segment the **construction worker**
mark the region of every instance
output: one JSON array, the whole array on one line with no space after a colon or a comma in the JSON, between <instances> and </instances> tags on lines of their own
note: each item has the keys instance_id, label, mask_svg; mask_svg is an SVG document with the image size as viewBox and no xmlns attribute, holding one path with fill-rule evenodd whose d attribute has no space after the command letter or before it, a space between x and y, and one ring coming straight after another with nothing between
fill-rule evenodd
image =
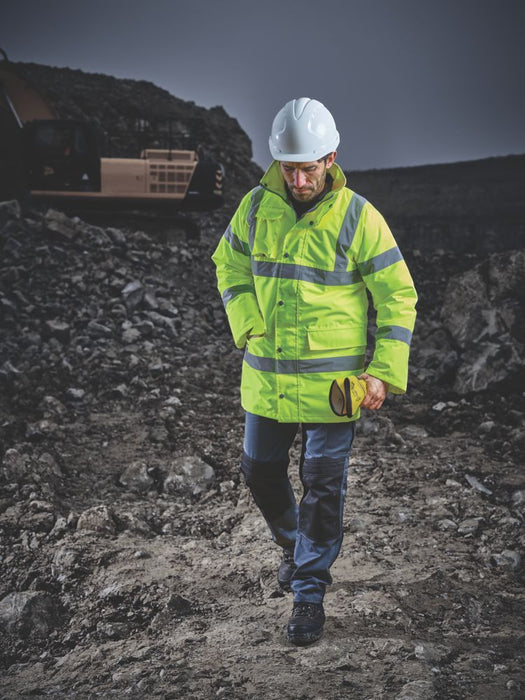
<instances>
[{"instance_id":1,"label":"construction worker","mask_svg":"<svg viewBox=\"0 0 525 700\"><path fill-rule=\"evenodd\" d=\"M303 97L289 101L275 116L269 141L273 162L257 186L243 198L214 254L219 286L236 346L245 349L242 371L241 400L246 416L241 469L254 498L283 554L277 580L283 589L293 591L294 605L287 629L289 641L300 646L320 639L325 621L323 602L326 586L332 582L330 568L339 553L343 534L343 513L349 458L358 414L335 415L330 405L329 392L333 381L357 375L366 381L366 395L361 405L374 411L381 407L388 391L398 395L406 391L409 348L415 317L416 294L408 268L383 217L370 203L347 187L345 176L334 160L340 139L332 114L319 101ZM299 470L304 494L297 505L288 477L289 454L299 423L302 427L302 453ZM364 372L367 337L367 289L378 313L373 357Z\"/></svg>"}]
</instances>

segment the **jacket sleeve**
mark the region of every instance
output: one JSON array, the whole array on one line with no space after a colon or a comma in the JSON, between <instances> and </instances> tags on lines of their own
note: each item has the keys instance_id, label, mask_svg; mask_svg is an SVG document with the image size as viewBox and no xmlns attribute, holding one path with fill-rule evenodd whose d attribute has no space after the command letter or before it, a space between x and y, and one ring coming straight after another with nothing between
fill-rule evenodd
<instances>
[{"instance_id":1,"label":"jacket sleeve","mask_svg":"<svg viewBox=\"0 0 525 700\"><path fill-rule=\"evenodd\" d=\"M360 274L371 295L374 307L377 313L377 327L373 357L366 371L370 374L388 383L390 391L395 394L405 393L407 385L409 349L415 322L417 295L410 273L393 236L383 217L373 206L368 203L364 207L356 234L355 260Z\"/></svg>"},{"instance_id":2,"label":"jacket sleeve","mask_svg":"<svg viewBox=\"0 0 525 700\"><path fill-rule=\"evenodd\" d=\"M235 345L240 349L245 346L248 335L261 335L266 332L265 325L257 300L251 266L251 253L248 241L248 227L247 216L251 193L245 196L220 241L212 257L214 263L216 267L218 286L226 311Z\"/></svg>"}]
</instances>

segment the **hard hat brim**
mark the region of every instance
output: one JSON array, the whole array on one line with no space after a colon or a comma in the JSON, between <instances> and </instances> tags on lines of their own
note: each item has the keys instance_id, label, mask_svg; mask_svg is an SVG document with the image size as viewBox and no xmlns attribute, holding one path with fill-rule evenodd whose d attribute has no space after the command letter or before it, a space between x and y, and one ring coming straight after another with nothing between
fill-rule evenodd
<instances>
[{"instance_id":1,"label":"hard hat brim","mask_svg":"<svg viewBox=\"0 0 525 700\"><path fill-rule=\"evenodd\" d=\"M318 160L336 151L340 141L338 137L332 144L327 144L326 148L320 149L313 152L297 153L283 153L274 147L270 137L269 142L269 148L273 159L278 161L299 162L310 162Z\"/></svg>"}]
</instances>

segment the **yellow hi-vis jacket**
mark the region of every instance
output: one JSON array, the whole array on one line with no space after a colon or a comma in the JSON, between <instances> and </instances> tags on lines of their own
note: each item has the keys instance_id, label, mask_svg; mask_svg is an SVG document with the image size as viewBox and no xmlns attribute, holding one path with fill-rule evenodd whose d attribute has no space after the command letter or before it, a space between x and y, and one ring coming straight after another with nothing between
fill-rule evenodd
<instances>
[{"instance_id":1,"label":"yellow hi-vis jacket","mask_svg":"<svg viewBox=\"0 0 525 700\"><path fill-rule=\"evenodd\" d=\"M343 171L335 164L328 170L333 179L332 188L314 207L299 218L289 202L278 162L273 162L257 187L243 198L212 258L217 267L218 287L223 299L236 347L245 348L241 387L241 404L246 411L283 422L347 422L348 418L335 416L329 405L329 388L334 379L363 373L367 340L367 288L371 294L377 313L377 328L373 358L367 368L368 373L388 383L391 393L400 394L406 391L409 347L414 325L417 296L408 268L384 219L370 203L347 187Z\"/></svg>"}]
</instances>

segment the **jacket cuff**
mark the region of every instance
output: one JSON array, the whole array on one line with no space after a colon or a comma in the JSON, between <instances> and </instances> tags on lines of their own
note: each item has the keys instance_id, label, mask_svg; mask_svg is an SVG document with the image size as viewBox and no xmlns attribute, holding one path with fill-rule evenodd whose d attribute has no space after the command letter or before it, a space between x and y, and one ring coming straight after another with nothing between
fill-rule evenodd
<instances>
[{"instance_id":1,"label":"jacket cuff","mask_svg":"<svg viewBox=\"0 0 525 700\"><path fill-rule=\"evenodd\" d=\"M389 392L393 394L404 394L407 388L409 347L406 343L399 341L388 339L377 341L376 347L372 361L368 366L365 371L369 374L389 384Z\"/></svg>"}]
</instances>

